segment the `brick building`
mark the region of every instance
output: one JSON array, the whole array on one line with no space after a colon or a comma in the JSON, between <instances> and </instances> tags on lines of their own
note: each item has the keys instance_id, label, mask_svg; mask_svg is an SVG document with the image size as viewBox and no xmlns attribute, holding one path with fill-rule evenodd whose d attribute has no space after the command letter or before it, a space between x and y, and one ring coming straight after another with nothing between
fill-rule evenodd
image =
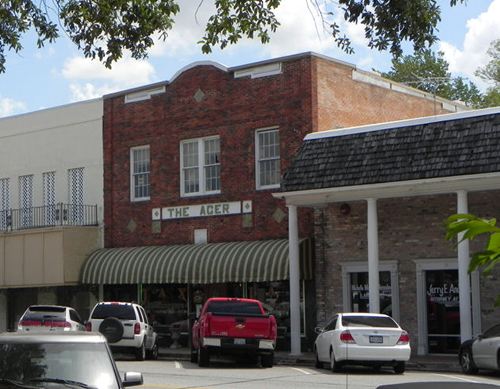
<instances>
[{"instance_id":1,"label":"brick building","mask_svg":"<svg viewBox=\"0 0 500 389\"><path fill-rule=\"evenodd\" d=\"M289 209L314 209L316 301L318 323L328 324L333 312L352 311L367 311L389 313L411 334L412 352L420 354L456 354L460 343L498 323L500 311L493 306L499 291L500 267L496 267L489 276L481 276L476 272L467 274L470 253L484 249L484 240L454 244L445 240L445 219L452 214L469 212L485 218L500 218L500 107L488 109L359 127L308 135L294 162L285 173L279 197L286 199Z\"/></svg>"},{"instance_id":2,"label":"brick building","mask_svg":"<svg viewBox=\"0 0 500 389\"><path fill-rule=\"evenodd\" d=\"M374 73L361 71L352 65L311 53L292 56L230 68L211 62L195 63L181 70L169 81L104 96L103 138L104 170L105 248L92 254L82 270L82 282L100 285L100 298L139 300L149 310L166 344L176 348L185 345L186 317L198 308L205 297L219 295L258 297L277 316L280 328L281 347L287 347L290 331L298 328L298 320L290 325L289 308L288 218L285 202L274 198L272 194L279 191L281 175L291 163L306 134L343 127L459 111L463 106L386 80ZM309 248L314 234L312 211L304 208L299 213L298 235L300 239L300 331L304 341L310 334L316 320L312 252Z\"/></svg>"}]
</instances>

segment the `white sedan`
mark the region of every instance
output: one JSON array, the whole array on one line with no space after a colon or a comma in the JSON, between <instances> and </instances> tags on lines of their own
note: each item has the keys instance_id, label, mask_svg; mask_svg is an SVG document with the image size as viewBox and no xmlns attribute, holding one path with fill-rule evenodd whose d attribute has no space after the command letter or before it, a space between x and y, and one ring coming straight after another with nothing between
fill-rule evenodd
<instances>
[{"instance_id":1,"label":"white sedan","mask_svg":"<svg viewBox=\"0 0 500 389\"><path fill-rule=\"evenodd\" d=\"M459 361L463 371L468 374L478 373L478 369L487 369L500 371L500 324L497 324L486 331L482 334L473 339L466 341L461 345L459 353Z\"/></svg>"},{"instance_id":2,"label":"white sedan","mask_svg":"<svg viewBox=\"0 0 500 389\"><path fill-rule=\"evenodd\" d=\"M324 328L317 328L318 336L315 342L316 367L321 368L324 363L328 363L332 371L338 371L344 364L368 365L378 369L383 365L392 366L397 374L404 374L405 362L409 360L411 352L409 335L390 317L383 314L361 313L338 313Z\"/></svg>"}]
</instances>

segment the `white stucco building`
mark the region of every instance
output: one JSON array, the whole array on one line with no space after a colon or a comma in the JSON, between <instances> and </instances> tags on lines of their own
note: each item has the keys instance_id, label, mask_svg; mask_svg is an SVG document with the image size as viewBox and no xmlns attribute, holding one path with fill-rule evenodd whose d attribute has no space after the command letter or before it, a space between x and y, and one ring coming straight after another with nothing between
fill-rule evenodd
<instances>
[{"instance_id":1,"label":"white stucco building","mask_svg":"<svg viewBox=\"0 0 500 389\"><path fill-rule=\"evenodd\" d=\"M103 194L102 99L96 99L0 119L0 331L15 330L16 322L28 304L46 303L76 306L83 315L93 302L88 291L78 285L80 268L88 253L102 246Z\"/></svg>"}]
</instances>

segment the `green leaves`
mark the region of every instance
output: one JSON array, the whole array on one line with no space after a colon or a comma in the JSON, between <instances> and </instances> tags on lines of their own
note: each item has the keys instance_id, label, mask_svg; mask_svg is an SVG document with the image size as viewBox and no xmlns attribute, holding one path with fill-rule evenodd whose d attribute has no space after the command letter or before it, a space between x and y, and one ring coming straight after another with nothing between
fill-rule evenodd
<instances>
[{"instance_id":1,"label":"green leaves","mask_svg":"<svg viewBox=\"0 0 500 389\"><path fill-rule=\"evenodd\" d=\"M215 0L216 13L210 17L205 30L205 35L199 42L202 46L202 51L209 54L214 46L219 46L222 50L229 44L233 44L239 41L243 36L252 39L256 37L263 43L268 43L270 39L270 32L275 32L278 26L280 25L275 16L273 10L279 6L281 0Z\"/></svg>"},{"instance_id":2,"label":"green leaves","mask_svg":"<svg viewBox=\"0 0 500 389\"><path fill-rule=\"evenodd\" d=\"M179 6L174 0L70 0L61 5L60 18L70 38L83 52L85 56L93 59L97 58L109 68L111 64L122 57L124 50L128 50L135 59L146 58L148 49L155 43L151 37L158 32L164 39L174 23L173 16L179 12Z\"/></svg>"},{"instance_id":3,"label":"green leaves","mask_svg":"<svg viewBox=\"0 0 500 389\"><path fill-rule=\"evenodd\" d=\"M445 222L446 228L446 240L453 240L457 238L460 242L466 239L472 240L479 236L484 235L488 237L485 250L474 253L469 264L469 273L481 267L483 274L487 275L492 271L493 267L500 262L500 228L496 227L497 221L495 218L487 219L480 218L470 214L456 214L447 218ZM496 299L495 306L500 306L500 294Z\"/></svg>"}]
</instances>

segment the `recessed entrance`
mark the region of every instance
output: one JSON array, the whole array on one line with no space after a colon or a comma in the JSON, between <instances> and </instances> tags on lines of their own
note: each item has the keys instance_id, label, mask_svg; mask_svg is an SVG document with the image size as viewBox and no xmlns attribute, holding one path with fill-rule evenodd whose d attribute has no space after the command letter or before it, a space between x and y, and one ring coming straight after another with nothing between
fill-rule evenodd
<instances>
[{"instance_id":1,"label":"recessed entrance","mask_svg":"<svg viewBox=\"0 0 500 389\"><path fill-rule=\"evenodd\" d=\"M429 353L437 353L452 354L457 353L460 345L460 318L459 301L458 270L447 269L445 270L429 270L425 271L425 284L427 319L427 348Z\"/></svg>"}]
</instances>

